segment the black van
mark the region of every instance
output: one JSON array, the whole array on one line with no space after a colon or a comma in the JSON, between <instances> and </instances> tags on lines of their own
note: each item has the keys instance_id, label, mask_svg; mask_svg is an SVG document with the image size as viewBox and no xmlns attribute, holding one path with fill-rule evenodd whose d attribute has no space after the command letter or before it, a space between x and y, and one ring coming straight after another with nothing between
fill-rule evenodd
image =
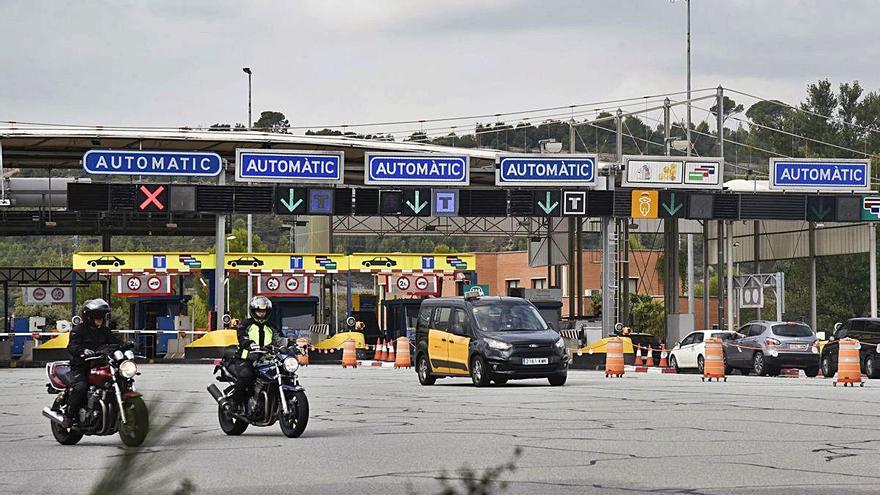
<instances>
[{"instance_id":1,"label":"black van","mask_svg":"<svg viewBox=\"0 0 880 495\"><path fill-rule=\"evenodd\" d=\"M858 340L861 346L860 351L861 371L871 378L880 378L880 352L880 318L852 318L844 323L835 325L835 331L823 348L821 355L821 366L824 377L832 377L837 371L839 340L843 338L850 338Z\"/></svg>"},{"instance_id":2,"label":"black van","mask_svg":"<svg viewBox=\"0 0 880 495\"><path fill-rule=\"evenodd\" d=\"M569 359L562 337L546 323L534 305L524 299L509 297L485 297L469 294L464 297L426 299L421 304L416 330L415 363L421 385L433 385L438 377L457 376L469 376L477 387L487 386L491 380L502 385L510 379L547 378L551 385L559 386L566 382Z\"/></svg>"}]
</instances>

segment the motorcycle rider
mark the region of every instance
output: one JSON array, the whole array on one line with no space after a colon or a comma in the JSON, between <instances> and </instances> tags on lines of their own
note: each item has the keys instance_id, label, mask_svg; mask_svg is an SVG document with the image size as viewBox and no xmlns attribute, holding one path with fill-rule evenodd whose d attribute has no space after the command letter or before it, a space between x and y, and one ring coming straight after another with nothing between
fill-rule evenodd
<instances>
[{"instance_id":1,"label":"motorcycle rider","mask_svg":"<svg viewBox=\"0 0 880 495\"><path fill-rule=\"evenodd\" d=\"M239 344L237 358L232 366L232 370L235 377L234 389L231 397L232 405L241 411L248 393L257 377L252 361L258 357L251 356L250 352L264 349L268 345L279 347L283 346L286 340L269 320L272 312L272 302L265 296L255 296L249 303L250 318L246 319L237 329L237 333Z\"/></svg>"},{"instance_id":2,"label":"motorcycle rider","mask_svg":"<svg viewBox=\"0 0 880 495\"><path fill-rule=\"evenodd\" d=\"M71 356L70 362L71 382L63 426L69 428L77 424L77 413L85 403L88 387L89 366L85 359L94 356L101 347L109 345L121 346L122 342L110 330L107 325L111 307L102 298L85 301L81 311L82 322L71 330L67 350Z\"/></svg>"}]
</instances>

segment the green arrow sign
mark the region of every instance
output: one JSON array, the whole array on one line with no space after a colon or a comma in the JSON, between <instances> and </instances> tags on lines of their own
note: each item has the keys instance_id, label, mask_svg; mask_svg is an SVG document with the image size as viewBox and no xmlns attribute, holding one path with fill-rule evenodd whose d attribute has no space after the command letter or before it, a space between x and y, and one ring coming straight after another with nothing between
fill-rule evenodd
<instances>
[{"instance_id":1,"label":"green arrow sign","mask_svg":"<svg viewBox=\"0 0 880 495\"><path fill-rule=\"evenodd\" d=\"M303 199L296 200L295 195L295 190L290 188L289 193L289 201L282 198L280 200L281 204L289 211L287 212L292 212L302 204Z\"/></svg>"},{"instance_id":2,"label":"green arrow sign","mask_svg":"<svg viewBox=\"0 0 880 495\"><path fill-rule=\"evenodd\" d=\"M812 209L812 213L814 214L816 218L820 220L824 220L825 218L832 210L830 206L828 206L822 198L818 199L819 205L814 205Z\"/></svg>"},{"instance_id":3,"label":"green arrow sign","mask_svg":"<svg viewBox=\"0 0 880 495\"><path fill-rule=\"evenodd\" d=\"M538 202L539 207L543 210L545 214L549 214L555 210L559 204L558 201L553 202L552 205L550 204L551 200L551 192L546 192L546 197L545 202L539 201Z\"/></svg>"},{"instance_id":4,"label":"green arrow sign","mask_svg":"<svg viewBox=\"0 0 880 495\"><path fill-rule=\"evenodd\" d=\"M675 199L675 194L673 191L670 195L669 203L660 203L664 209L670 216L674 217L682 208L684 204L680 202L677 203Z\"/></svg>"},{"instance_id":5,"label":"green arrow sign","mask_svg":"<svg viewBox=\"0 0 880 495\"><path fill-rule=\"evenodd\" d=\"M419 198L420 200L420 193L417 189L414 194L415 194L415 204L409 201L406 201L407 206L409 206L414 213L418 214L428 205L427 201L420 203Z\"/></svg>"}]
</instances>

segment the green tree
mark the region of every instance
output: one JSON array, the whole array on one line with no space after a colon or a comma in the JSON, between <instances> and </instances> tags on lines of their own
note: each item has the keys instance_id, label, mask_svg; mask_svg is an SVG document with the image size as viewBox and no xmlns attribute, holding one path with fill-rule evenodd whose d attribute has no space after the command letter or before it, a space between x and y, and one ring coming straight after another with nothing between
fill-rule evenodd
<instances>
[{"instance_id":1,"label":"green tree","mask_svg":"<svg viewBox=\"0 0 880 495\"><path fill-rule=\"evenodd\" d=\"M256 130L273 133L288 133L290 125L288 120L283 113L275 111L263 111L257 121L253 123L253 128Z\"/></svg>"},{"instance_id":2,"label":"green tree","mask_svg":"<svg viewBox=\"0 0 880 495\"><path fill-rule=\"evenodd\" d=\"M657 336L661 336L665 325L665 310L662 302L655 300L647 295L634 293L630 293L630 305L634 331L650 333Z\"/></svg>"}]
</instances>

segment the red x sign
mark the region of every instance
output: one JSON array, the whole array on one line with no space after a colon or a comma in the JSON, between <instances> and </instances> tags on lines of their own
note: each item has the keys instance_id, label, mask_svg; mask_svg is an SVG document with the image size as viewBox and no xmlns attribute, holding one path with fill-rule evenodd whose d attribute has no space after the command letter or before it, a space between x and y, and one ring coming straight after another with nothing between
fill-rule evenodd
<instances>
[{"instance_id":1,"label":"red x sign","mask_svg":"<svg viewBox=\"0 0 880 495\"><path fill-rule=\"evenodd\" d=\"M138 209L142 211L166 211L165 200L165 185L159 185L151 186L145 185L141 185L138 189L138 200L142 201L139 206Z\"/></svg>"}]
</instances>

